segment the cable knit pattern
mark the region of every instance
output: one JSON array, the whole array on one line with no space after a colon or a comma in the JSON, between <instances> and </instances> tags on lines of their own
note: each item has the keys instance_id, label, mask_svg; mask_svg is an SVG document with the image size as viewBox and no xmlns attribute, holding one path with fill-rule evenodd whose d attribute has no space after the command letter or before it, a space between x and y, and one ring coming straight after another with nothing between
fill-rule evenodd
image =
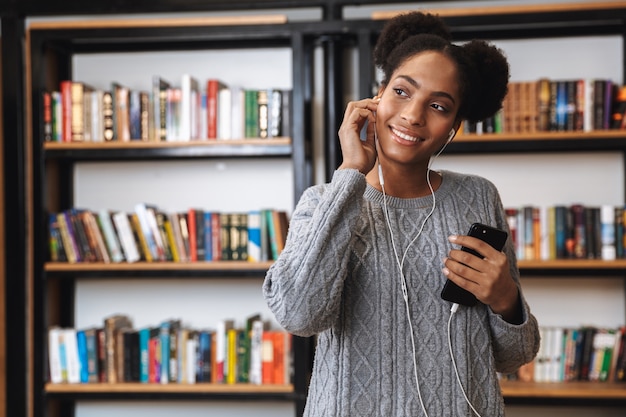
<instances>
[{"instance_id":1,"label":"cable knit pattern","mask_svg":"<svg viewBox=\"0 0 626 417\"><path fill-rule=\"evenodd\" d=\"M405 306L400 285L400 276L383 210L383 195L365 182L364 176L355 170L338 170L330 183L309 188L303 195L293 213L285 250L268 272L263 287L264 295L279 323L289 331L302 336L318 335L314 366L305 413L307 417L423 416L413 373L413 355ZM465 234L472 222L480 222L508 230L501 201L495 186L483 178L444 171L442 184L435 193L436 209L419 238L408 249L403 267L409 292L410 318L414 326L420 392L429 416L474 416L458 386L448 351L447 332L450 304L439 297L445 279L442 261L452 247L446 238L452 234ZM462 383L471 402L483 417L504 416L504 407L495 371L510 372L534 358L539 344L538 326L522 296L524 320L522 325L511 325L480 303L472 308L460 307L452 322L452 343ZM394 238L401 258L432 206L432 196L413 199L386 198ZM510 239L504 249L509 258L513 277L519 284L519 275Z\"/></svg>"}]
</instances>

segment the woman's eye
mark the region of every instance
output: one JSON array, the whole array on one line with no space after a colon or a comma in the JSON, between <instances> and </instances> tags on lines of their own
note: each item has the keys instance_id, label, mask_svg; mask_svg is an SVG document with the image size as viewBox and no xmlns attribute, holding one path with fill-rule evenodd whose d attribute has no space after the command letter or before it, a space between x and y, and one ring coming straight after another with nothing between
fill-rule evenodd
<instances>
[{"instance_id":1,"label":"woman's eye","mask_svg":"<svg viewBox=\"0 0 626 417\"><path fill-rule=\"evenodd\" d=\"M443 106L435 103L436 104L432 104L432 107L439 111L440 111L444 112L448 110Z\"/></svg>"},{"instance_id":2,"label":"woman's eye","mask_svg":"<svg viewBox=\"0 0 626 417\"><path fill-rule=\"evenodd\" d=\"M394 91L397 95L404 96L406 96L406 94L404 90L400 88L395 88Z\"/></svg>"}]
</instances>

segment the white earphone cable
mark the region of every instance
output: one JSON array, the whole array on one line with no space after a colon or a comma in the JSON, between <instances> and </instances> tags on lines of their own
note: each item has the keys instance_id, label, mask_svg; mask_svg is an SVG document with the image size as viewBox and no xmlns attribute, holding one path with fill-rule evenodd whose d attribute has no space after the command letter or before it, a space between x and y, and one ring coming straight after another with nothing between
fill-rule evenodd
<instances>
[{"instance_id":1,"label":"white earphone cable","mask_svg":"<svg viewBox=\"0 0 626 417\"><path fill-rule=\"evenodd\" d=\"M410 248L419 237L424 229L426 223L436 209L436 197L430 179L430 168L433 162L443 151L450 141L450 138L432 159L429 160L426 177L431 196L433 201L431 209L424 219L415 237L409 243L405 249L401 261L396 247L395 239L392 230L387 204L387 198L384 185L384 178L380 162L378 162L378 167L379 179L383 196L383 210L387 226L390 234L391 242L394 253L399 270L402 294L405 304L407 319L409 326L413 355L413 367L418 397L424 416L429 417L422 398L417 368L417 359L414 330L412 325L406 280L403 270L404 261ZM379 147L376 128L374 129L375 139L375 145L378 151Z\"/></svg>"}]
</instances>

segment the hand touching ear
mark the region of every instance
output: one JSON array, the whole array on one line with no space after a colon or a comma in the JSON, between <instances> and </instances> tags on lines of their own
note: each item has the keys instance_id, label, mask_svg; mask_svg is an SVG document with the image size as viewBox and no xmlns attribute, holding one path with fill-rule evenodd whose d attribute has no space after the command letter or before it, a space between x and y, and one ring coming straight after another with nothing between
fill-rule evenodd
<instances>
[{"instance_id":1,"label":"hand touching ear","mask_svg":"<svg viewBox=\"0 0 626 417\"><path fill-rule=\"evenodd\" d=\"M359 170L361 173L366 174L373 168L376 160L376 146L375 142L376 114L377 107L380 100L378 97L374 97L348 103L344 115L344 119L339 129L339 137L343 158L343 162L338 169L345 169L350 168ZM365 140L361 140L360 133L367 121L366 136Z\"/></svg>"}]
</instances>

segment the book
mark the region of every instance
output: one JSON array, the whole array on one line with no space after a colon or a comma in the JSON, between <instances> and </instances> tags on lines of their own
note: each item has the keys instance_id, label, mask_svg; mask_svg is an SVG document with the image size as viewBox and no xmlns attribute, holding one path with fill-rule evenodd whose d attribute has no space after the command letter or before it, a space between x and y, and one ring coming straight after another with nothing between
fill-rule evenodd
<instances>
[{"instance_id":1,"label":"book","mask_svg":"<svg viewBox=\"0 0 626 417\"><path fill-rule=\"evenodd\" d=\"M210 382L212 378L212 359L211 361L212 353L213 333L209 330L200 330L198 333L198 351L197 355L198 359L198 363L196 371L196 382Z\"/></svg>"},{"instance_id":2,"label":"book","mask_svg":"<svg viewBox=\"0 0 626 417\"><path fill-rule=\"evenodd\" d=\"M226 359L228 346L227 341L227 333L232 329L234 329L234 320L230 319L222 319L217 322L215 333L215 373L214 382L221 383L226 382L227 371L228 372Z\"/></svg>"},{"instance_id":3,"label":"book","mask_svg":"<svg viewBox=\"0 0 626 417\"><path fill-rule=\"evenodd\" d=\"M72 119L73 115L72 110L72 80L62 80L59 86L61 102L61 142L72 142Z\"/></svg>"},{"instance_id":4,"label":"book","mask_svg":"<svg viewBox=\"0 0 626 417\"><path fill-rule=\"evenodd\" d=\"M171 86L170 82L155 74L152 79L151 99L153 110L153 125L154 133L152 137L157 141L163 141L167 140L167 91Z\"/></svg>"},{"instance_id":5,"label":"book","mask_svg":"<svg viewBox=\"0 0 626 417\"><path fill-rule=\"evenodd\" d=\"M130 89L127 87L117 82L111 82L111 95L113 107L113 140L127 142L131 140L130 129L130 110L129 103Z\"/></svg>"},{"instance_id":6,"label":"book","mask_svg":"<svg viewBox=\"0 0 626 417\"><path fill-rule=\"evenodd\" d=\"M116 140L115 131L115 121L114 116L115 110L113 98L113 94L109 91L104 91L102 98L103 126L103 136L105 141L107 142Z\"/></svg>"},{"instance_id":7,"label":"book","mask_svg":"<svg viewBox=\"0 0 626 417\"><path fill-rule=\"evenodd\" d=\"M247 217L248 221L247 225L248 231L247 259L251 262L258 262L262 261L261 232L261 210L254 210L249 212Z\"/></svg>"},{"instance_id":8,"label":"book","mask_svg":"<svg viewBox=\"0 0 626 417\"><path fill-rule=\"evenodd\" d=\"M204 239L204 260L209 261L213 260L213 249L212 245L213 241L212 218L212 213L209 211L203 211L203 217L202 221L203 225L203 230L202 235Z\"/></svg>"},{"instance_id":9,"label":"book","mask_svg":"<svg viewBox=\"0 0 626 417\"><path fill-rule=\"evenodd\" d=\"M218 122L222 119L218 116L220 111L226 111L226 110L218 107L221 91L229 88L221 79L211 78L207 80L206 88L207 104L207 139L218 139L218 130L219 132ZM223 103L224 107L227 103Z\"/></svg>"},{"instance_id":10,"label":"book","mask_svg":"<svg viewBox=\"0 0 626 417\"><path fill-rule=\"evenodd\" d=\"M269 136L269 109L268 90L258 90L257 93L257 104L258 108L257 113L257 119L258 129L257 127L258 136L263 139L267 139Z\"/></svg>"},{"instance_id":11,"label":"book","mask_svg":"<svg viewBox=\"0 0 626 417\"><path fill-rule=\"evenodd\" d=\"M231 89L227 85L223 88L219 89L218 94L217 117L217 138L221 140L226 140L233 139L233 135L232 130L233 124L232 120L233 116L233 95Z\"/></svg>"},{"instance_id":12,"label":"book","mask_svg":"<svg viewBox=\"0 0 626 417\"><path fill-rule=\"evenodd\" d=\"M153 262L154 258L146 238L142 230L138 215L137 213L133 212L128 215L129 222L132 231L133 239L139 253L139 260L147 262Z\"/></svg>"},{"instance_id":13,"label":"book","mask_svg":"<svg viewBox=\"0 0 626 417\"><path fill-rule=\"evenodd\" d=\"M283 123L282 117L283 111L283 91L279 89L268 89L268 137L273 138L283 136L283 129L282 131Z\"/></svg>"},{"instance_id":14,"label":"book","mask_svg":"<svg viewBox=\"0 0 626 417\"><path fill-rule=\"evenodd\" d=\"M132 322L128 316L120 314L117 314L106 317L104 320L104 336L106 357L105 360L105 368L106 382L110 383L123 382L118 377L118 370L119 362L123 360L122 352L116 349L117 339L117 335L125 328L132 328Z\"/></svg>"},{"instance_id":15,"label":"book","mask_svg":"<svg viewBox=\"0 0 626 417\"><path fill-rule=\"evenodd\" d=\"M182 90L178 87L169 87L166 92L166 140L173 142L180 141L183 139L181 129L182 124L181 119Z\"/></svg>"},{"instance_id":16,"label":"book","mask_svg":"<svg viewBox=\"0 0 626 417\"><path fill-rule=\"evenodd\" d=\"M259 317L252 320L250 332L250 351L249 374L249 383L258 385L263 383L262 374L263 363L262 346L264 327L265 327L264 323Z\"/></svg>"},{"instance_id":17,"label":"book","mask_svg":"<svg viewBox=\"0 0 626 417\"><path fill-rule=\"evenodd\" d=\"M116 263L124 261L124 256L118 236L115 231L111 217L111 214L108 210L102 209L97 214L96 220L102 232L111 262Z\"/></svg>"},{"instance_id":18,"label":"book","mask_svg":"<svg viewBox=\"0 0 626 417\"><path fill-rule=\"evenodd\" d=\"M87 376L87 382L94 383L99 382L98 355L99 344L98 334L99 328L88 328L84 330L86 346L87 364L86 368Z\"/></svg>"},{"instance_id":19,"label":"book","mask_svg":"<svg viewBox=\"0 0 626 417\"><path fill-rule=\"evenodd\" d=\"M53 140L52 133L52 99L50 91L43 91L42 94L42 106L41 104L43 119L43 137L45 142L49 142Z\"/></svg>"},{"instance_id":20,"label":"book","mask_svg":"<svg viewBox=\"0 0 626 417\"><path fill-rule=\"evenodd\" d=\"M140 260L140 256L138 248L134 238L131 224L127 213L121 211L112 213L112 221L116 229L126 261L130 263L136 262Z\"/></svg>"},{"instance_id":21,"label":"book","mask_svg":"<svg viewBox=\"0 0 626 417\"><path fill-rule=\"evenodd\" d=\"M82 260L81 252L79 250L77 240L77 236L75 235L69 211L65 211L63 212L57 213L57 218L59 230L66 256L69 262L72 263L81 262Z\"/></svg>"},{"instance_id":22,"label":"book","mask_svg":"<svg viewBox=\"0 0 626 417\"><path fill-rule=\"evenodd\" d=\"M149 360L148 347L150 335L150 327L144 327L138 330L139 359L139 382L146 383L148 382L149 364Z\"/></svg>"},{"instance_id":23,"label":"book","mask_svg":"<svg viewBox=\"0 0 626 417\"><path fill-rule=\"evenodd\" d=\"M62 129L63 131L62 123L63 119L62 108L62 100L60 91L56 90L50 92L51 102L51 141L56 142L62 142Z\"/></svg>"},{"instance_id":24,"label":"book","mask_svg":"<svg viewBox=\"0 0 626 417\"><path fill-rule=\"evenodd\" d=\"M244 138L259 138L259 115L258 94L258 90L246 89L244 92L244 124L245 128L244 133Z\"/></svg>"},{"instance_id":25,"label":"book","mask_svg":"<svg viewBox=\"0 0 626 417\"><path fill-rule=\"evenodd\" d=\"M199 116L201 103L201 92L198 79L188 74L183 74L181 82L181 94L180 117L180 140L187 141L200 139L200 120Z\"/></svg>"},{"instance_id":26,"label":"book","mask_svg":"<svg viewBox=\"0 0 626 417\"><path fill-rule=\"evenodd\" d=\"M90 134L92 142L104 142L104 116L103 105L104 91L100 89L96 89L90 93L90 101L89 105L90 109Z\"/></svg>"},{"instance_id":27,"label":"book","mask_svg":"<svg viewBox=\"0 0 626 417\"><path fill-rule=\"evenodd\" d=\"M144 129L142 118L142 106L145 106L144 100L147 96L147 93L132 88L129 92L129 140L138 141L146 140L143 133Z\"/></svg>"},{"instance_id":28,"label":"book","mask_svg":"<svg viewBox=\"0 0 626 417\"><path fill-rule=\"evenodd\" d=\"M67 378L66 382L71 383L81 383L81 365L78 348L77 331L73 328L63 328L61 331L63 350L65 354L65 359L67 367Z\"/></svg>"},{"instance_id":29,"label":"book","mask_svg":"<svg viewBox=\"0 0 626 417\"><path fill-rule=\"evenodd\" d=\"M87 339L85 331L81 329L76 331L77 347L77 353L79 364L79 379L81 383L85 383L89 382L89 362L87 348Z\"/></svg>"},{"instance_id":30,"label":"book","mask_svg":"<svg viewBox=\"0 0 626 417\"><path fill-rule=\"evenodd\" d=\"M48 217L48 231L49 233L48 238L50 258L51 262L63 262L67 260L59 227L58 218L56 213L51 213Z\"/></svg>"},{"instance_id":31,"label":"book","mask_svg":"<svg viewBox=\"0 0 626 417\"><path fill-rule=\"evenodd\" d=\"M275 384L274 365L275 361L274 350L274 337L272 333L268 331L264 331L262 335L261 357L262 365L261 371L262 373L262 384Z\"/></svg>"},{"instance_id":32,"label":"book","mask_svg":"<svg viewBox=\"0 0 626 417\"><path fill-rule=\"evenodd\" d=\"M260 314L254 314L247 317L245 323L245 328L240 332L238 343L238 374L237 378L238 382L245 383L250 382L250 373L252 354L252 333L255 322L260 322L261 318Z\"/></svg>"},{"instance_id":33,"label":"book","mask_svg":"<svg viewBox=\"0 0 626 417\"><path fill-rule=\"evenodd\" d=\"M144 203L138 203L134 206L134 210L137 216L143 237L153 260L158 261L165 261L166 259L163 237L157 223L156 215L155 209Z\"/></svg>"},{"instance_id":34,"label":"book","mask_svg":"<svg viewBox=\"0 0 626 417\"><path fill-rule=\"evenodd\" d=\"M169 220L169 224L172 231L175 247L176 245L176 253L178 257L178 262L188 262L189 258L186 245L185 245L182 228L181 227L181 222L180 218L181 214L174 212L167 214Z\"/></svg>"},{"instance_id":35,"label":"book","mask_svg":"<svg viewBox=\"0 0 626 417\"><path fill-rule=\"evenodd\" d=\"M48 332L48 354L49 376L51 383L62 383L65 379L63 373L63 366L61 356L62 354L61 349L62 331L60 327L57 326L49 328Z\"/></svg>"},{"instance_id":36,"label":"book","mask_svg":"<svg viewBox=\"0 0 626 417\"><path fill-rule=\"evenodd\" d=\"M85 95L95 89L89 85L79 81L72 81L70 85L71 93L71 141L77 142L81 142L85 140L85 134L91 130L85 127L87 119L86 114L86 104ZM89 134L89 139L91 135Z\"/></svg>"}]
</instances>

